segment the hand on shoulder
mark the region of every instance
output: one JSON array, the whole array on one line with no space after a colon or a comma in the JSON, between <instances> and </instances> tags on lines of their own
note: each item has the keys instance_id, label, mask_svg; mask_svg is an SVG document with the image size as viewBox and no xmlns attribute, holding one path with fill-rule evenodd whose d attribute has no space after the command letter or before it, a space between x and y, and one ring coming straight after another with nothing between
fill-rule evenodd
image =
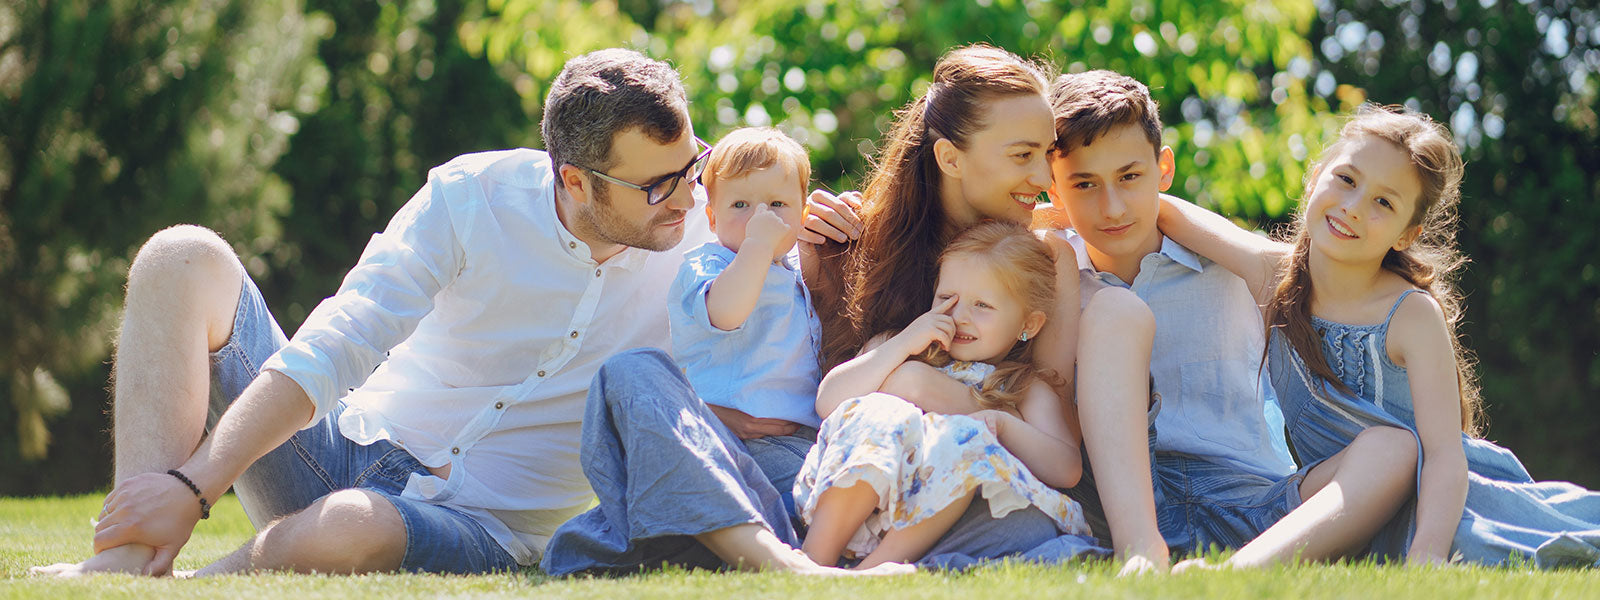
<instances>
[{"instance_id":1,"label":"hand on shoulder","mask_svg":"<svg viewBox=\"0 0 1600 600\"><path fill-rule=\"evenodd\" d=\"M812 192L806 201L806 215L804 219L804 231L799 233L799 240L808 244L823 244L830 240L841 243L845 243L860 238L865 226L859 215L862 207L862 195L857 191L848 191L836 195L821 189Z\"/></svg>"}]
</instances>

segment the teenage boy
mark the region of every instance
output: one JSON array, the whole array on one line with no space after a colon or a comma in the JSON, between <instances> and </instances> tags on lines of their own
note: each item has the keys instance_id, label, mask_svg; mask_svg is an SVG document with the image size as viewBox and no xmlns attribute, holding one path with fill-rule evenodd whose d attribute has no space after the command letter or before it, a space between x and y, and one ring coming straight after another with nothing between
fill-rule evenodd
<instances>
[{"instance_id":1,"label":"teenage boy","mask_svg":"<svg viewBox=\"0 0 1600 600\"><path fill-rule=\"evenodd\" d=\"M1163 236L1156 226L1162 192L1169 188L1175 171L1172 150L1161 143L1162 124L1146 86L1133 79L1106 70L1060 76L1050 88L1057 137L1051 152L1052 197L1074 229L1062 232L1077 251L1085 303L1098 290L1113 286L1131 289L1152 311L1156 325L1150 368L1152 393L1078 394L1089 465L1075 495L1091 510L1102 505L1113 547L1130 561L1126 570L1167 570L1172 549L1186 554L1213 546L1240 547L1299 505L1298 478L1282 435L1282 417L1260 367L1265 337L1259 310L1243 280ZM1094 340L1085 339L1081 348L1092 349Z\"/></svg>"}]
</instances>

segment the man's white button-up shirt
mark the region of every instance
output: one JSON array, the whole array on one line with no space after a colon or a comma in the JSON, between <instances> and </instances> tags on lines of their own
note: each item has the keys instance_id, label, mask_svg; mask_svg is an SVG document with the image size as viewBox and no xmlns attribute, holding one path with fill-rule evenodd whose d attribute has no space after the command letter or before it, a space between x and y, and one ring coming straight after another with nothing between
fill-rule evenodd
<instances>
[{"instance_id":1,"label":"man's white button-up shirt","mask_svg":"<svg viewBox=\"0 0 1600 600\"><path fill-rule=\"evenodd\" d=\"M600 264L557 218L552 167L544 151L520 149L464 155L431 171L427 183L372 240L335 295L318 305L288 344L262 367L287 375L301 385L316 404L317 416L327 415L342 397L348 405L338 424L346 437L362 445L386 438L431 467L451 466L448 479L413 473L403 495L450 506L473 516L520 564L534 564L557 525L588 507L593 495L579 465L580 423L591 378L610 355L633 347L669 347L666 293L686 250L712 239L705 221L703 193L697 188L681 246L661 253L630 248Z\"/></svg>"}]
</instances>

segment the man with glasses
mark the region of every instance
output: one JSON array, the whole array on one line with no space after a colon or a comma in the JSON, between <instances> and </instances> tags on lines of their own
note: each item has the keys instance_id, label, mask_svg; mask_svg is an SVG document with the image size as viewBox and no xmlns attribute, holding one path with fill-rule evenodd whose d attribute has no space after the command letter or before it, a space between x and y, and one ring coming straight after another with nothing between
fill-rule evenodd
<instances>
[{"instance_id":1,"label":"man with glasses","mask_svg":"<svg viewBox=\"0 0 1600 600\"><path fill-rule=\"evenodd\" d=\"M335 295L318 305L291 341L286 339L229 245L212 231L186 225L158 232L140 251L131 269L116 362L114 421L116 485L98 517L94 556L81 564L41 568L64 576L97 570L166 574L196 525L231 485L259 533L238 551L205 568L200 574L279 569L340 573L398 570L459 573L501 571L534 564L557 525L588 507L592 493L579 464L579 435L589 383L605 359L630 347L668 345L665 296L686 248L711 238L692 190L710 151L693 133L679 76L670 66L627 50L603 50L572 59L552 85L541 125L549 152L521 149L465 155L432 170L426 184L371 241Z\"/></svg>"}]
</instances>

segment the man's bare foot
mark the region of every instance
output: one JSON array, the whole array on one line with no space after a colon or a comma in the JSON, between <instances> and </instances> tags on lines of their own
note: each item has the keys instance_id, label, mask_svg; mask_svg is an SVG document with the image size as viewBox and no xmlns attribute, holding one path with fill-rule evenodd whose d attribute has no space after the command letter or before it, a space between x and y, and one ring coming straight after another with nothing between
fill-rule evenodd
<instances>
[{"instance_id":1,"label":"man's bare foot","mask_svg":"<svg viewBox=\"0 0 1600 600\"><path fill-rule=\"evenodd\" d=\"M1163 574L1167 573L1169 566L1166 560L1156 561L1143 555L1129 554L1123 567L1118 573L1118 577L1140 576L1150 574Z\"/></svg>"},{"instance_id":2,"label":"man's bare foot","mask_svg":"<svg viewBox=\"0 0 1600 600\"><path fill-rule=\"evenodd\" d=\"M64 577L74 577L99 573L118 573L141 574L154 556L154 548L139 544L130 544L109 549L93 556L81 563L59 563L51 565L31 567L30 572L37 575Z\"/></svg>"},{"instance_id":3,"label":"man's bare foot","mask_svg":"<svg viewBox=\"0 0 1600 600\"><path fill-rule=\"evenodd\" d=\"M1219 564L1210 563L1206 558L1194 558L1181 561L1172 568L1172 574L1180 574L1191 571L1213 571L1224 570L1229 566L1225 563Z\"/></svg>"}]
</instances>

